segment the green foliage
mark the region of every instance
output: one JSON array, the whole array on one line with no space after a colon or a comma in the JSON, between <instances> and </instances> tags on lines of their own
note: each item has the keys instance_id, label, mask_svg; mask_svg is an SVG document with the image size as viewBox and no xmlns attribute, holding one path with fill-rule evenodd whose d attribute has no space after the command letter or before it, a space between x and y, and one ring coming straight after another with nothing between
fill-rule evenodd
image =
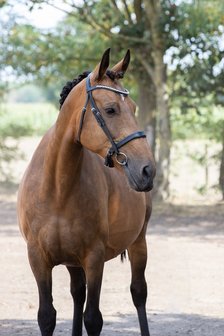
<instances>
[{"instance_id":1,"label":"green foliage","mask_svg":"<svg viewBox=\"0 0 224 336\"><path fill-rule=\"evenodd\" d=\"M0 8L4 7L6 5L7 1L8 0L0 0Z\"/></svg>"},{"instance_id":2,"label":"green foliage","mask_svg":"<svg viewBox=\"0 0 224 336\"><path fill-rule=\"evenodd\" d=\"M11 171L7 168L7 164L13 160L19 159L22 155L18 148L16 141L8 141L10 138L17 139L20 137L26 136L43 135L46 131L55 121L57 117L57 112L56 108L52 105L48 103L28 104L10 103L12 104L1 104L0 115L0 181L7 180L11 179Z\"/></svg>"},{"instance_id":3,"label":"green foliage","mask_svg":"<svg viewBox=\"0 0 224 336\"><path fill-rule=\"evenodd\" d=\"M94 0L89 2L81 1L76 5L74 1L66 1L66 9L70 14L54 29L44 31L27 24L18 24L19 19L11 14L10 19L2 33L3 37L1 48L4 52L0 56L0 63L13 69L15 75L23 78L24 74L38 80L40 84L50 87L48 92L52 99L56 101L61 88L66 81L71 79L81 72L94 66L105 48L112 44L117 61L117 54L123 48L132 46L135 50L132 63L137 71L141 69L138 62L135 58L135 53L139 52L142 57L147 57L151 41L150 36L146 35L148 30L148 23L144 10L143 2L125 1ZM193 123L195 111L200 114L206 100L206 106L222 102L224 96L223 89L224 72L220 71L220 75L214 75L214 69L221 61L223 54L219 47L219 42L223 32L221 28L224 21L224 4L221 0L205 1L190 1L161 0L162 12L160 23L161 32L164 36L166 51L171 46L176 48L172 55L173 70L169 72L170 98L170 106L181 109L180 118L188 112ZM45 0L26 1L31 10L46 2Z\"/></svg>"},{"instance_id":4,"label":"green foliage","mask_svg":"<svg viewBox=\"0 0 224 336\"><path fill-rule=\"evenodd\" d=\"M46 131L55 121L57 117L57 112L56 108L52 105L48 103L40 103L36 104L8 104L3 106L3 112L0 117L0 133L3 138L8 137L12 137L17 138L21 136L39 135L43 135Z\"/></svg>"},{"instance_id":5,"label":"green foliage","mask_svg":"<svg viewBox=\"0 0 224 336\"><path fill-rule=\"evenodd\" d=\"M11 176L9 171L5 169L5 165L6 161L8 163L14 159L19 157L18 149L16 145L12 145L6 144L5 138L2 138L1 133L0 135L0 181L8 180Z\"/></svg>"},{"instance_id":6,"label":"green foliage","mask_svg":"<svg viewBox=\"0 0 224 336\"><path fill-rule=\"evenodd\" d=\"M224 49L222 40L224 35L224 2L220 0L205 1L201 0L184 1L168 0L160 0L162 10L158 28L160 40L156 46L152 46L151 23L149 17L147 17L143 1L126 0L122 1L97 0L89 1L79 1L65 0L68 16L54 29L44 31L20 22L18 18L11 15L10 19L1 33L0 47L2 51L0 55L0 73L4 67L24 82L24 76L30 80L34 79L41 85L48 87L48 98L57 101L62 87L67 80L71 80L84 70L93 68L104 50L108 47L112 47L115 60L122 56L120 51L131 47L133 57L132 61L134 78L128 78L128 85L131 79L131 87L137 98L137 81L141 80L142 74L147 74L146 79L152 83L155 73L155 66L152 55L153 47L160 48L162 52L170 55L167 74L164 74L164 84L168 78L169 98L169 103L171 110L171 122L174 139L183 138L203 138L221 141L222 137L223 111L221 107L224 106L224 72L223 68ZM34 132L43 133L43 128L30 121L28 116L23 119L22 114L14 125L16 119L15 115L7 125L8 133L30 134ZM29 9L40 6L47 0L28 0ZM141 59L147 64L153 75L149 75ZM16 124L17 131L13 128Z\"/></svg>"},{"instance_id":7,"label":"green foliage","mask_svg":"<svg viewBox=\"0 0 224 336\"><path fill-rule=\"evenodd\" d=\"M22 77L24 74L28 74L45 84L54 83L60 88L64 82L75 77L78 74L90 66L91 62L95 64L97 57L92 55L99 55L104 48L102 39L96 39L93 30L84 29L82 23L76 21L74 18L68 17L55 30L43 32L27 24L23 24L18 25L16 21L9 31L7 38L7 44L4 42L4 52L0 57L1 62L12 69L16 76ZM68 74L68 69L73 72Z\"/></svg>"},{"instance_id":8,"label":"green foliage","mask_svg":"<svg viewBox=\"0 0 224 336\"><path fill-rule=\"evenodd\" d=\"M188 109L187 113L182 111L178 109L171 109L171 121L173 138L176 139L212 139L218 142L221 142L223 131L224 115L222 107L218 107L211 104L211 106L204 107L200 110L200 114L194 109Z\"/></svg>"},{"instance_id":9,"label":"green foliage","mask_svg":"<svg viewBox=\"0 0 224 336\"><path fill-rule=\"evenodd\" d=\"M201 138L214 139L221 142L222 136L222 130L221 126L224 119L223 109L224 103L224 89L223 85L224 73L222 64L224 55L224 48L222 44L224 30L223 26L224 22L224 5L222 1L195 1L190 5L184 2L175 10L176 14L173 26L170 28L171 38L173 35L175 48L171 49L171 69L169 72L169 84L171 115L171 120L174 138Z\"/></svg>"},{"instance_id":10,"label":"green foliage","mask_svg":"<svg viewBox=\"0 0 224 336\"><path fill-rule=\"evenodd\" d=\"M5 167L5 162L7 162L7 163L18 157L18 149L16 145L14 144L8 144L6 141L5 133L4 132L4 128L2 131L0 128L0 181L6 180L10 177L10 173L9 171L4 169ZM1 118L3 113L2 110L2 104L0 104L0 126L1 124Z\"/></svg>"},{"instance_id":11,"label":"green foliage","mask_svg":"<svg viewBox=\"0 0 224 336\"><path fill-rule=\"evenodd\" d=\"M9 91L6 98L8 102L23 103L32 103L43 102L47 100L47 95L43 89L33 84L28 84L19 87L15 87L14 89L9 90Z\"/></svg>"}]
</instances>

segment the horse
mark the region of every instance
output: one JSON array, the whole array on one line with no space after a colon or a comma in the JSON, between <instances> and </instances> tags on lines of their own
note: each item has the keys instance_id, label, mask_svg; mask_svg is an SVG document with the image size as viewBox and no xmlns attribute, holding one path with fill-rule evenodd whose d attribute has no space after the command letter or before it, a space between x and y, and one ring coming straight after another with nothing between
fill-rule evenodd
<instances>
[{"instance_id":1,"label":"horse","mask_svg":"<svg viewBox=\"0 0 224 336\"><path fill-rule=\"evenodd\" d=\"M153 187L153 181L155 174L155 163L144 132L139 130L135 116L136 105L129 96L129 92L121 86L120 79L124 76L130 61L130 51L128 50L124 58L109 70L110 49L107 49L102 56L101 60L92 72L85 72L64 87L60 99L61 107L56 122L45 134L39 144L25 172L18 191L18 215L20 230L26 241L29 262L37 284L39 296L38 323L42 336L52 336L56 325L56 311L53 305L52 288L52 269L59 264L65 265L70 275L70 289L73 300L74 308L72 336L81 336L84 323L88 336L100 336L103 324L103 319L99 308L99 304L104 262L123 254L127 250L130 261L132 275L130 288L134 305L136 307L142 336L149 336L149 331L145 306L147 294L147 286L144 274L147 260L146 230L152 207L150 192Z\"/></svg>"}]
</instances>

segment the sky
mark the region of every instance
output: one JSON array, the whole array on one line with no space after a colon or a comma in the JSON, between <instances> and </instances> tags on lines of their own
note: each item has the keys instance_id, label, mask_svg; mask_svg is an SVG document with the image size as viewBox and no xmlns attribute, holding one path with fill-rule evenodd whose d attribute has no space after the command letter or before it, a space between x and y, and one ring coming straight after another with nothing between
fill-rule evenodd
<instances>
[{"instance_id":1,"label":"sky","mask_svg":"<svg viewBox=\"0 0 224 336\"><path fill-rule=\"evenodd\" d=\"M44 28L42 29L50 28L54 27L65 15L63 12L51 6L47 5L42 5L42 9L38 9L36 6L32 11L29 11L28 7L25 5L23 0L18 1L14 0L10 0L12 1L9 1L12 6L12 8L13 12L18 14L19 16L24 17L26 21L39 28ZM60 0L59 1L55 1L55 3L59 3L60 5Z\"/></svg>"}]
</instances>

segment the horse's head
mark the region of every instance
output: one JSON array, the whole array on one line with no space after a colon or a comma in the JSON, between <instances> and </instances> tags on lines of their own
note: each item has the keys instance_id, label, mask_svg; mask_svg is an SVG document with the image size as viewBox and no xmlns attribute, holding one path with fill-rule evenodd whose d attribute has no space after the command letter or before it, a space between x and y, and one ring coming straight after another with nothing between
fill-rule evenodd
<instances>
[{"instance_id":1,"label":"horse's head","mask_svg":"<svg viewBox=\"0 0 224 336\"><path fill-rule=\"evenodd\" d=\"M139 130L135 115L136 106L132 99L128 96L128 91L121 86L119 79L123 77L128 67L130 59L130 52L128 51L125 57L110 70L108 70L109 64L109 55L110 51L108 48L103 55L101 61L92 73L85 80L81 82L86 96L86 100L83 111L79 116L78 126L76 131L77 135L77 139L83 146L105 158L105 165L119 169L124 171L128 179L130 186L137 191L148 191L152 189L155 172L155 164L151 150L143 132Z\"/></svg>"}]
</instances>

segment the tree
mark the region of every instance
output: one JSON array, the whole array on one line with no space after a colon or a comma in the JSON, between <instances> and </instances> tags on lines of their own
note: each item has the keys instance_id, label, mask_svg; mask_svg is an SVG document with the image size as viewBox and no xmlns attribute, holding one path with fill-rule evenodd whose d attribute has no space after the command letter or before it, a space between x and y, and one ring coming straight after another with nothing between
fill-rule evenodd
<instances>
[{"instance_id":1,"label":"tree","mask_svg":"<svg viewBox=\"0 0 224 336\"><path fill-rule=\"evenodd\" d=\"M223 201L224 199L224 123L223 121L222 128L222 144L221 159L220 168L219 183L222 194Z\"/></svg>"},{"instance_id":2,"label":"tree","mask_svg":"<svg viewBox=\"0 0 224 336\"><path fill-rule=\"evenodd\" d=\"M133 64L132 74L137 86L139 107L139 120L142 126L151 131L153 148L157 145L157 190L160 195L166 196L168 192L169 170L169 161L171 141L170 118L169 107L174 105L176 100L170 89L175 87L174 94L183 97L183 89L187 72L194 78L193 84L198 83L199 78L193 75L197 73L191 70L191 66L183 66L187 57L191 56L195 38L204 34L211 35L222 21L222 1L214 0L216 6L212 6L210 1L186 1L178 2L174 0L115 0L111 1L107 0L80 1L64 0L64 4L59 9L66 12L67 16L64 22L54 31L42 33L29 26L14 26L13 33L9 34L9 45L20 46L12 51L6 49L4 63L11 64L18 73L27 73L49 82L51 78L67 78L67 69L77 67L77 63L84 65L89 64L97 59L97 54L111 44L116 54L122 49L132 48ZM164 55L173 48L172 58L179 65L171 72L164 62ZM32 7L47 3L52 6L57 6L57 2L50 0L28 0L27 3ZM197 94L203 87L199 84L197 92L190 89L190 79L186 84L184 101L188 101L193 91ZM194 69L197 70L197 64L200 54L193 57ZM201 42L199 38L196 43L199 47L201 43L207 48L208 44ZM206 64L203 60L201 69L206 68ZM206 85L210 82L206 80ZM23 42L27 39L28 43Z\"/></svg>"},{"instance_id":3,"label":"tree","mask_svg":"<svg viewBox=\"0 0 224 336\"><path fill-rule=\"evenodd\" d=\"M62 7L60 9L66 11L69 17L78 19L93 30L98 41L103 36L106 42L112 44L115 50L119 52L122 49L132 48L134 59L133 75L137 83L139 95L139 119L142 126L151 131L152 147L155 148L155 139L158 138L157 145L158 158L157 163L157 189L159 194L167 192L168 186L169 158L171 133L170 135L169 115L166 91L166 68L163 62L163 57L166 47L160 20L162 13L162 8L159 1L152 0L114 1L105 0L99 1L84 1L77 6L74 1L64 1L66 4L66 10ZM54 2L49 0L42 1L38 0L30 1L33 5L39 5L43 2L55 6Z\"/></svg>"},{"instance_id":4,"label":"tree","mask_svg":"<svg viewBox=\"0 0 224 336\"><path fill-rule=\"evenodd\" d=\"M224 4L220 1L195 1L194 7L187 6L183 7L185 15L179 15L182 21L178 25L176 35L178 37L172 57L173 65L173 70L170 74L169 79L171 91L170 96L170 101L173 105L172 112L178 109L179 118L185 131L190 130L189 134L193 137L200 135L212 140L222 143L222 150L220 154L220 169L219 186L224 196L224 115L221 111L217 114L217 106L224 107L224 89L223 85L224 77L224 69L223 65L224 53L223 39L224 35Z\"/></svg>"}]
</instances>

